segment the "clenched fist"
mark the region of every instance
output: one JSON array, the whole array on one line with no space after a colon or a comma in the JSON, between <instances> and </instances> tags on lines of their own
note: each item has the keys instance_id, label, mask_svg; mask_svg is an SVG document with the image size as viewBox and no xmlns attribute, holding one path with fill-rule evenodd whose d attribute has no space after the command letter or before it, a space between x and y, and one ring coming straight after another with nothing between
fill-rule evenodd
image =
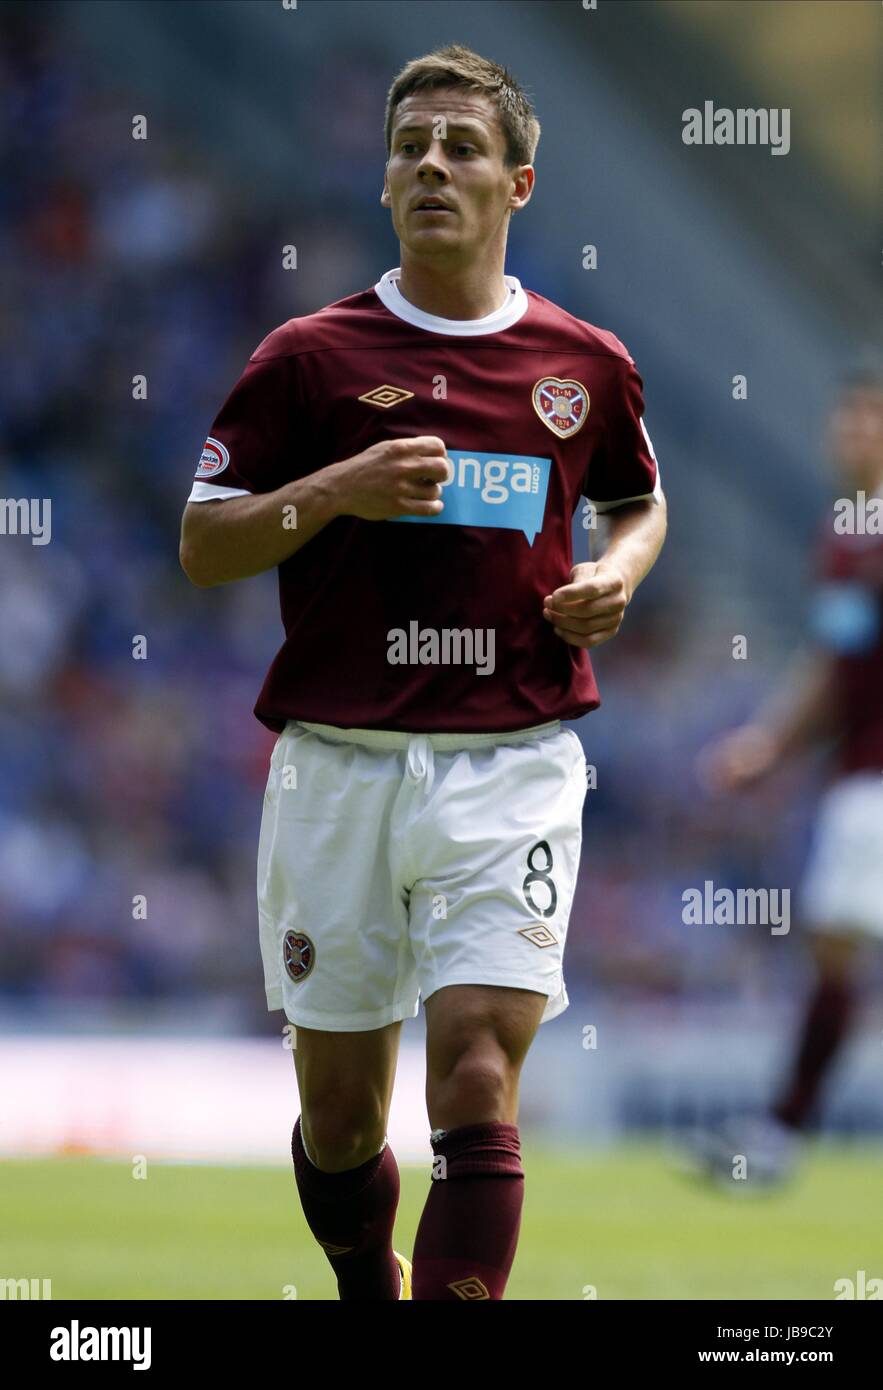
<instances>
[{"instance_id":1,"label":"clenched fist","mask_svg":"<svg viewBox=\"0 0 883 1390\"><path fill-rule=\"evenodd\" d=\"M571 645L583 648L594 647L608 640L618 632L631 595L624 574L613 564L603 559L596 562L584 562L573 567L569 582L544 599L543 617L553 624L556 634Z\"/></svg>"},{"instance_id":2,"label":"clenched fist","mask_svg":"<svg viewBox=\"0 0 883 1390\"><path fill-rule=\"evenodd\" d=\"M449 465L444 442L433 435L380 442L347 460L331 465L328 471L333 477L335 511L337 515L350 515L371 521L390 519L404 515L435 516L444 509L440 484L449 477Z\"/></svg>"}]
</instances>

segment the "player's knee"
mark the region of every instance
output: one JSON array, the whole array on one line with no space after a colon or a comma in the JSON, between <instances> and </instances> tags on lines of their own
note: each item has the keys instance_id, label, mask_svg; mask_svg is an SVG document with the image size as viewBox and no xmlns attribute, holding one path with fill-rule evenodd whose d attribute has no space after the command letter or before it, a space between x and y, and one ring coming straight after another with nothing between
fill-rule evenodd
<instances>
[{"instance_id":1,"label":"player's knee","mask_svg":"<svg viewBox=\"0 0 883 1390\"><path fill-rule=\"evenodd\" d=\"M380 1151L384 1141L386 1130L384 1117L377 1112L354 1108L342 1107L336 1102L327 1106L310 1107L307 1117L307 1146L310 1159L323 1171L337 1172L360 1166Z\"/></svg>"},{"instance_id":2,"label":"player's knee","mask_svg":"<svg viewBox=\"0 0 883 1390\"><path fill-rule=\"evenodd\" d=\"M435 1070L429 1084L430 1102L438 1105L448 1117L447 1124L480 1122L494 1118L506 1107L514 1080L511 1065L500 1047L486 1045L481 1047L466 1048L448 1062L447 1066Z\"/></svg>"}]
</instances>

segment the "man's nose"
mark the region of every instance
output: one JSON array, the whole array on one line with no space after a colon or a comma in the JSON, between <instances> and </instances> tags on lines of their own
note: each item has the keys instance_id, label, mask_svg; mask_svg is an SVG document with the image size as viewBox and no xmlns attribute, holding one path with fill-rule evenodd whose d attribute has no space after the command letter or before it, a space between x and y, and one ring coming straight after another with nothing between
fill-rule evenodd
<instances>
[{"instance_id":1,"label":"man's nose","mask_svg":"<svg viewBox=\"0 0 883 1390\"><path fill-rule=\"evenodd\" d=\"M447 175L443 147L440 142L434 142L428 149L418 165L419 172L426 170L430 172L439 172Z\"/></svg>"}]
</instances>

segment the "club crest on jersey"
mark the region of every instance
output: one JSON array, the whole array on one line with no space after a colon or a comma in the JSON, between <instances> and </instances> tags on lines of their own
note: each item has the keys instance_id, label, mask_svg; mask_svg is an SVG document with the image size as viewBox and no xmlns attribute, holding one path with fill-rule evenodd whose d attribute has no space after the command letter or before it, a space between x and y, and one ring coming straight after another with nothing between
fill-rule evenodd
<instances>
[{"instance_id":1,"label":"club crest on jersey","mask_svg":"<svg viewBox=\"0 0 883 1390\"><path fill-rule=\"evenodd\" d=\"M303 933L290 930L285 933L283 941L283 958L286 971L291 979L297 983L304 979L312 970L315 959L315 948L310 938Z\"/></svg>"},{"instance_id":2,"label":"club crest on jersey","mask_svg":"<svg viewBox=\"0 0 883 1390\"><path fill-rule=\"evenodd\" d=\"M561 379L549 376L541 379L533 386L532 401L535 411L547 426L560 437L565 438L577 432L583 425L588 415L590 403L587 388L573 379Z\"/></svg>"},{"instance_id":3,"label":"club crest on jersey","mask_svg":"<svg viewBox=\"0 0 883 1390\"><path fill-rule=\"evenodd\" d=\"M206 441L202 452L198 468L195 475L196 479L207 479L212 478L225 469L229 463L229 453L225 446L219 441L209 437Z\"/></svg>"}]
</instances>

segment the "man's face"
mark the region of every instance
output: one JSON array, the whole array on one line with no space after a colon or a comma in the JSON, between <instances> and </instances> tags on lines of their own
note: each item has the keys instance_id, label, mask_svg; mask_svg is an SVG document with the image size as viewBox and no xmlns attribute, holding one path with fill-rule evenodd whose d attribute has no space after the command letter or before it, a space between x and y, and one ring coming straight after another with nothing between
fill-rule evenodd
<instances>
[{"instance_id":1,"label":"man's face","mask_svg":"<svg viewBox=\"0 0 883 1390\"><path fill-rule=\"evenodd\" d=\"M528 202L534 177L531 165L509 168L504 164L505 141L494 104L484 95L456 88L415 92L396 107L391 139L391 151L384 179L383 205L391 208L394 229L402 245L417 257L458 262L500 238L504 243L510 211ZM444 202L445 210L421 209L420 204L433 197Z\"/></svg>"},{"instance_id":2,"label":"man's face","mask_svg":"<svg viewBox=\"0 0 883 1390\"><path fill-rule=\"evenodd\" d=\"M883 390L863 387L846 390L832 412L829 423L829 439L831 451L836 464L849 483L858 488L874 487L883 477Z\"/></svg>"}]
</instances>

